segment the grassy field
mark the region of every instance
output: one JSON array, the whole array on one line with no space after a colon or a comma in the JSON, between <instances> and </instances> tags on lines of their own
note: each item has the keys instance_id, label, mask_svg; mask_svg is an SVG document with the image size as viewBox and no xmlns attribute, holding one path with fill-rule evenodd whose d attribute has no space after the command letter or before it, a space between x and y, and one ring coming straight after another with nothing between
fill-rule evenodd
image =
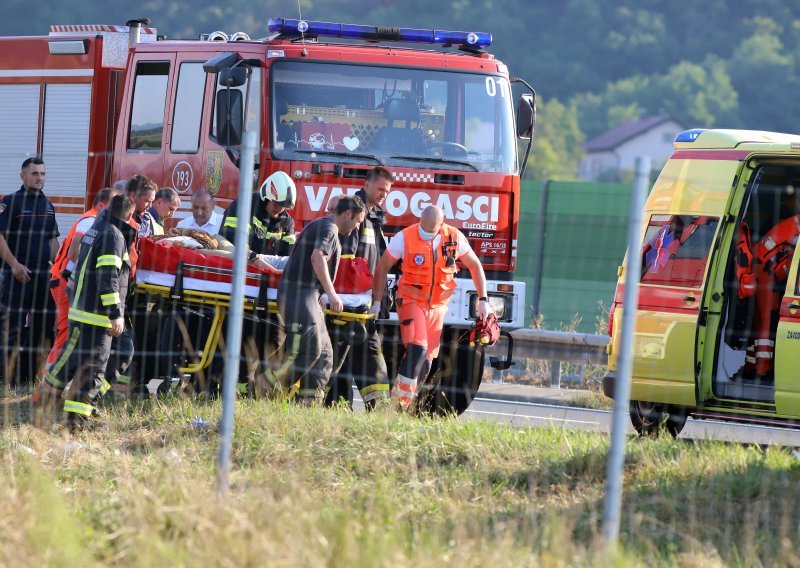
<instances>
[{"instance_id":1,"label":"grassy field","mask_svg":"<svg viewBox=\"0 0 800 568\"><path fill-rule=\"evenodd\" d=\"M29 397L9 395L2 399L0 445L0 566L136 565L141 566L500 566L800 565L796 546L800 524L800 462L785 451L725 444L643 440L630 443L626 469L622 532L623 550L611 560L603 556L600 535L607 446L607 436L559 429L523 429L451 419L414 419L385 410L370 415L342 410L303 409L278 403L245 400L237 402L231 494L224 501L215 496L214 470L217 446L214 426L220 415L220 403L168 399L108 405L103 428L73 436L37 431L28 424ZM209 421L210 431L196 430L189 422L198 415Z\"/></svg>"}]
</instances>

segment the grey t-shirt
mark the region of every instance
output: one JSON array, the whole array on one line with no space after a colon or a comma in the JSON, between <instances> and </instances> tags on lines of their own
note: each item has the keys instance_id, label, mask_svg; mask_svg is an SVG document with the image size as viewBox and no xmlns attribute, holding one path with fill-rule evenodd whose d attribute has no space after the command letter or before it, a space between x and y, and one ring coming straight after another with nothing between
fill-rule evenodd
<instances>
[{"instance_id":1,"label":"grey t-shirt","mask_svg":"<svg viewBox=\"0 0 800 568\"><path fill-rule=\"evenodd\" d=\"M308 223L300 234L285 266L278 290L279 297L299 289L306 290L315 289L322 292L322 286L313 269L311 262L311 256L314 249L319 249L328 259L328 268L331 281L335 279L337 269L341 252L341 247L338 235L338 228L330 217L323 217Z\"/></svg>"}]
</instances>

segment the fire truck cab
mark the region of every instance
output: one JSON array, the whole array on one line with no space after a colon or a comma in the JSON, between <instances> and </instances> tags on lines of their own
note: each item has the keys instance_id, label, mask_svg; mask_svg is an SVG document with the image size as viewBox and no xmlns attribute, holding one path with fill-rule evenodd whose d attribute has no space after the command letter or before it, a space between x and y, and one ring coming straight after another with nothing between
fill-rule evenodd
<instances>
[{"instance_id":1,"label":"fire truck cab","mask_svg":"<svg viewBox=\"0 0 800 568\"><path fill-rule=\"evenodd\" d=\"M696 129L680 133L675 142L675 150L656 180L643 211L642 248L627 254L641 254L642 267L634 333L630 417L637 432L650 435L664 429L677 436L688 417L705 418L795 427L800 419L800 349L800 276L796 246L800 232L800 136L770 132ZM622 266L610 317L609 372L604 381L605 395L613 397L620 343L626 265Z\"/></svg>"},{"instance_id":2,"label":"fire truck cab","mask_svg":"<svg viewBox=\"0 0 800 568\"><path fill-rule=\"evenodd\" d=\"M370 168L383 164L396 178L385 204L388 236L415 222L427 204L440 206L448 223L464 231L487 271L490 304L504 327L521 327L524 315L524 283L511 280L516 260L520 180L530 148L535 112L535 92L523 81L510 78L506 66L484 50L491 43L491 34L375 27L273 18L267 37L255 40L240 32L229 37L220 31L196 40L164 41L143 21L131 21L125 26L52 26L50 36L37 38L0 38L0 119L6 135L0 138L0 192L16 190L18 166L26 156L41 154L48 168L47 195L55 202L62 234L89 204L98 188L144 173L162 187L172 187L183 197L177 219L190 215L191 192L202 187L214 194L220 214L236 197L240 175L252 175L257 184L278 169L291 174L298 187L298 204L291 213L298 227L323 214L331 196L359 191ZM447 316L441 361L437 372L453 384L468 385L458 406L465 409L480 382L484 359L472 364L473 355L458 347L458 338L474 319L477 296L468 274L462 274ZM244 131L257 132L260 143L255 172L239 172L239 149ZM383 322L388 344L397 344L396 315ZM515 112L511 83L520 82L531 92L520 95ZM517 138L528 140L524 161L518 158ZM428 43L428 50L407 46Z\"/></svg>"}]
</instances>

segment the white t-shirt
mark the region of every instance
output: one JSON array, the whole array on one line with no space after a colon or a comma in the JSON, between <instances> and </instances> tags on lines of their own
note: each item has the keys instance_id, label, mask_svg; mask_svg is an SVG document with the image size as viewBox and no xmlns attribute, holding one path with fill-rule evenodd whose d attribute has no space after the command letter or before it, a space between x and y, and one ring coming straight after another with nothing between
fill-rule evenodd
<instances>
[{"instance_id":1,"label":"white t-shirt","mask_svg":"<svg viewBox=\"0 0 800 568\"><path fill-rule=\"evenodd\" d=\"M403 232L399 232L391 239L386 249L392 257L398 260L403 257L404 247L404 237ZM457 256L461 257L467 254L471 249L469 244L462 232L456 229L457 239ZM442 238L441 233L433 239L433 247L437 249L441 246Z\"/></svg>"},{"instance_id":2,"label":"white t-shirt","mask_svg":"<svg viewBox=\"0 0 800 568\"><path fill-rule=\"evenodd\" d=\"M177 223L176 227L178 228L199 229L213 235L219 233L219 230L222 219L221 215L215 211L213 211L208 222L201 226L197 224L192 214L189 216Z\"/></svg>"},{"instance_id":3,"label":"white t-shirt","mask_svg":"<svg viewBox=\"0 0 800 568\"><path fill-rule=\"evenodd\" d=\"M97 218L93 216L81 219L76 226L75 235L76 237L80 235L85 235L87 231L91 228Z\"/></svg>"}]
</instances>

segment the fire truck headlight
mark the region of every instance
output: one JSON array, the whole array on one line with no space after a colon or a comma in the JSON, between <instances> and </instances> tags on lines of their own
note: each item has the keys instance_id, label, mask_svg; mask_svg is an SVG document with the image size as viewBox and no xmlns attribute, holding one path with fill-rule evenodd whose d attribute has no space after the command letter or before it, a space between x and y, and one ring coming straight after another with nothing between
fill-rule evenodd
<instances>
[{"instance_id":1,"label":"fire truck headlight","mask_svg":"<svg viewBox=\"0 0 800 568\"><path fill-rule=\"evenodd\" d=\"M512 321L513 294L498 292L488 292L488 301L489 307L498 319L500 321ZM478 296L476 292L470 292L469 317L474 320L477 316L477 306Z\"/></svg>"}]
</instances>

